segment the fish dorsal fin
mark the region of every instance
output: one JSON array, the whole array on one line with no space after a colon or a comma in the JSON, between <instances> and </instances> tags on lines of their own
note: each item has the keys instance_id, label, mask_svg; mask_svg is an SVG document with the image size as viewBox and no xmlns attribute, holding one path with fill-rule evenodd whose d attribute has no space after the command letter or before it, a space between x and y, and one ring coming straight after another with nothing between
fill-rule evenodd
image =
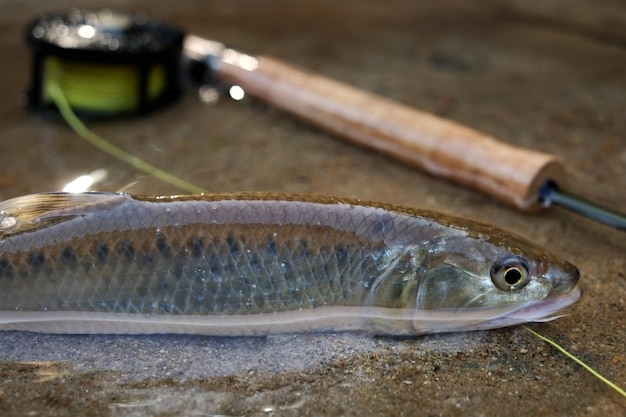
<instances>
[{"instance_id":1,"label":"fish dorsal fin","mask_svg":"<svg viewBox=\"0 0 626 417\"><path fill-rule=\"evenodd\" d=\"M116 204L131 197L123 194L100 192L70 193L58 192L26 195L0 202L0 237L21 233L54 224L87 214L94 209L105 208L112 204Z\"/></svg>"}]
</instances>

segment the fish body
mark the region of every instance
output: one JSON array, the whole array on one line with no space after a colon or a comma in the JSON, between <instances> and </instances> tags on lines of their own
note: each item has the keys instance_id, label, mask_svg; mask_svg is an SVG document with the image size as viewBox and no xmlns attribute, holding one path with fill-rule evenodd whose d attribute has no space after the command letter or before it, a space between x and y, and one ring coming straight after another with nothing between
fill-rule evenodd
<instances>
[{"instance_id":1,"label":"fish body","mask_svg":"<svg viewBox=\"0 0 626 417\"><path fill-rule=\"evenodd\" d=\"M0 330L24 330L54 333L188 333L214 335L248 335L315 330L362 330L374 333L406 335L491 328L544 319L579 299L578 269L534 244L491 226L433 212L337 198L257 193L159 197L144 197L107 193L41 193L0 202Z\"/></svg>"}]
</instances>

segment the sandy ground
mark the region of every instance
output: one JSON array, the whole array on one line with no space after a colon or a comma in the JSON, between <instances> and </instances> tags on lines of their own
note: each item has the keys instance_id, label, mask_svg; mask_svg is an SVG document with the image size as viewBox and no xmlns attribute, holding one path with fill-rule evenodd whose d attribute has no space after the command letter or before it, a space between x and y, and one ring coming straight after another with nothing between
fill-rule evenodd
<instances>
[{"instance_id":1,"label":"sandy ground","mask_svg":"<svg viewBox=\"0 0 626 417\"><path fill-rule=\"evenodd\" d=\"M493 7L494 2L454 2L362 1L223 1L201 2L110 1L110 5L149 12L201 36L217 39L241 50L270 55L479 129L511 143L556 154L567 164L569 190L625 212L626 132L626 12L612 1L550 1L530 8L520 1L503 2L508 8ZM166 336L64 336L12 332L0 334L0 414L4 416L127 416L292 415L601 416L626 414L626 401L572 362L519 327L494 331L403 339L379 338L357 334L307 334L252 338L221 338ZM145 118L93 122L89 125L100 135L166 170L213 191L262 190L331 194L430 208L493 223L537 241L575 263L582 273L585 296L566 318L531 327L556 340L618 384L626 386L626 281L625 234L555 208L540 215L524 215L483 195L437 179L379 155L345 143L257 103L223 100L213 105L201 104L192 88L177 104ZM144 176L86 144L52 115L35 115L23 108L23 93L29 84L29 52L23 41L25 24L40 11L51 9L49 1L0 1L0 199L33 192L57 190L76 176L103 168L110 174L98 188L150 194L179 193L177 189ZM91 6L103 2L78 1L70 4ZM70 7L69 1L57 1L55 9Z\"/></svg>"}]
</instances>

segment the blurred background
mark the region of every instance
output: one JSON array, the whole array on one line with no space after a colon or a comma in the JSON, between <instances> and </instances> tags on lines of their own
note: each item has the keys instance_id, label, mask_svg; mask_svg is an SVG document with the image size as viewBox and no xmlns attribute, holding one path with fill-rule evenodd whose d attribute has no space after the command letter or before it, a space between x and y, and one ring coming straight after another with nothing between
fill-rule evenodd
<instances>
[{"instance_id":1,"label":"blurred background","mask_svg":"<svg viewBox=\"0 0 626 417\"><path fill-rule=\"evenodd\" d=\"M177 1L0 1L0 200L35 192L60 190L77 177L103 169L107 175L92 189L149 194L177 194L183 191L138 171L85 143L54 111L32 112L26 106L26 93L31 82L31 53L25 41L27 24L41 13L80 7L141 11L192 34L256 55L271 55L287 62L469 126L515 145L558 155L567 166L568 190L625 212L626 139L626 12L621 1L594 1L452 1L428 2L360 0ZM473 334L434 336L411 340L375 339L361 335L299 335L252 340L181 337L48 336L13 333L0 335L0 385L0 406L3 415L45 414L66 415L76 413L127 415L130 409L110 404L149 404L132 410L137 415L247 414L300 415L531 415L617 415L625 412L626 402L578 367L519 328ZM626 384L625 245L624 234L555 208L539 215L522 214L486 196L425 174L379 154L346 143L248 97L238 101L225 96L207 103L200 99L197 86L188 84L180 100L147 116L85 120L88 127L112 143L162 169L210 191L278 191L337 195L433 209L492 223L543 244L576 264L583 274L584 298L566 318L533 327L556 339L622 386Z\"/></svg>"}]
</instances>

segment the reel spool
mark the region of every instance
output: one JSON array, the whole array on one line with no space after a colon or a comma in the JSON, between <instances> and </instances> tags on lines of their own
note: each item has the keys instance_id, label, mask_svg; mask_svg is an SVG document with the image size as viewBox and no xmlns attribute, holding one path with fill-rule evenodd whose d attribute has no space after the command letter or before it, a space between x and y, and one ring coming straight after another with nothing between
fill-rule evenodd
<instances>
[{"instance_id":1,"label":"reel spool","mask_svg":"<svg viewBox=\"0 0 626 417\"><path fill-rule=\"evenodd\" d=\"M32 83L29 93L29 106L35 110L43 110L56 107L50 97L49 87L52 82L56 82L74 111L85 116L110 116L144 114L174 101L180 96L182 90L181 61L184 33L176 28L150 19L143 13L131 14L119 13L106 9L95 11L74 9L65 13L46 15L35 20L27 27L27 41L32 51Z\"/></svg>"}]
</instances>

